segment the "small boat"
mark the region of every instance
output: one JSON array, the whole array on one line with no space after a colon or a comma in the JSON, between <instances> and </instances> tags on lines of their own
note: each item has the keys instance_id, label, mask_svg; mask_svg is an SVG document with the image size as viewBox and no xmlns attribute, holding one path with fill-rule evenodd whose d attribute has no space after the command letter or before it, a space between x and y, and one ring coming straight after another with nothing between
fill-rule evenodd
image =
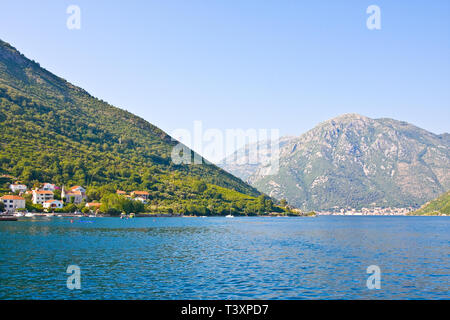
<instances>
[{"instance_id":1,"label":"small boat","mask_svg":"<svg viewBox=\"0 0 450 320\"><path fill-rule=\"evenodd\" d=\"M234 216L230 214L224 217L228 218L234 218Z\"/></svg>"},{"instance_id":2,"label":"small boat","mask_svg":"<svg viewBox=\"0 0 450 320\"><path fill-rule=\"evenodd\" d=\"M16 221L18 220L17 217L11 216L0 216L0 221Z\"/></svg>"},{"instance_id":3,"label":"small boat","mask_svg":"<svg viewBox=\"0 0 450 320\"><path fill-rule=\"evenodd\" d=\"M23 217L24 215L24 214L20 212L18 212L14 213L14 216L17 217Z\"/></svg>"},{"instance_id":4,"label":"small boat","mask_svg":"<svg viewBox=\"0 0 450 320\"><path fill-rule=\"evenodd\" d=\"M27 212L25 215L25 217L35 217L35 214L33 213Z\"/></svg>"}]
</instances>

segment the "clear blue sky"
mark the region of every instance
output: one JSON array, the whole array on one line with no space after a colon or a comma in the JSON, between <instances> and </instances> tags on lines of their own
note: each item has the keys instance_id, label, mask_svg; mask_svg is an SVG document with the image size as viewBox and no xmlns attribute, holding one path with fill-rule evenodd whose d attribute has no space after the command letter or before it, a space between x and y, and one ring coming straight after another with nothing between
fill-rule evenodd
<instances>
[{"instance_id":1,"label":"clear blue sky","mask_svg":"<svg viewBox=\"0 0 450 320\"><path fill-rule=\"evenodd\" d=\"M175 128L191 129L195 120L202 120L205 128L279 128L282 135L298 135L313 127L319 122L344 113L356 112L371 117L388 117L407 121L436 133L449 132L450 114L450 1L363 1L299 1L236 0L84 1L79 0L29 1L3 1L0 5L0 38L8 42L52 72L85 89L93 95L140 116L170 133ZM366 7L376 3L381 9L381 30L370 31L366 27ZM81 7L81 30L67 30L66 25L66 9L71 3Z\"/></svg>"}]
</instances>

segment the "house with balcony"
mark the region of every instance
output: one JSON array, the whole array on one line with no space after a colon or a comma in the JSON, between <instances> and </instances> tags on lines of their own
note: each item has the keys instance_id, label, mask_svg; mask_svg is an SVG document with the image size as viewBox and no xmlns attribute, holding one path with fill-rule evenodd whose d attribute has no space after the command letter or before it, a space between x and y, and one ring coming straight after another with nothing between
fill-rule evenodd
<instances>
[{"instance_id":1,"label":"house with balcony","mask_svg":"<svg viewBox=\"0 0 450 320\"><path fill-rule=\"evenodd\" d=\"M43 205L46 201L52 200L54 199L54 195L52 191L44 190L33 190L32 200L33 204L39 204Z\"/></svg>"}]
</instances>

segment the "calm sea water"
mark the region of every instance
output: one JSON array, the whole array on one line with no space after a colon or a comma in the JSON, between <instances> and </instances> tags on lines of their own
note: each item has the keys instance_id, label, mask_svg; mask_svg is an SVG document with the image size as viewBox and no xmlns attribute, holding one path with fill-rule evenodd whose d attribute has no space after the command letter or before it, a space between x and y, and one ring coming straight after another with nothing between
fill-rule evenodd
<instances>
[{"instance_id":1,"label":"calm sea water","mask_svg":"<svg viewBox=\"0 0 450 320\"><path fill-rule=\"evenodd\" d=\"M0 299L319 299L450 299L450 217L328 217L306 218L244 218L140 218L125 220L114 218L82 218L73 220L66 218L39 219L13 222L0 222ZM66 285L68 265L78 265L81 269L81 290L69 290ZM366 285L368 265L378 265L381 270L381 290L369 290Z\"/></svg>"}]
</instances>

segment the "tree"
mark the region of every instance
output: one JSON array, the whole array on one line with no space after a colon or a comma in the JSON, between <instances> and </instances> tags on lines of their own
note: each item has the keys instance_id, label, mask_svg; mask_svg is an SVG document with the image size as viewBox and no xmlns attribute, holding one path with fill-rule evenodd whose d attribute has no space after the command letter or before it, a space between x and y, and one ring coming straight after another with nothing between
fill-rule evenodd
<instances>
[{"instance_id":1,"label":"tree","mask_svg":"<svg viewBox=\"0 0 450 320\"><path fill-rule=\"evenodd\" d=\"M272 211L273 209L273 201L271 199L267 199L266 201L265 199L265 210L268 211Z\"/></svg>"},{"instance_id":2,"label":"tree","mask_svg":"<svg viewBox=\"0 0 450 320\"><path fill-rule=\"evenodd\" d=\"M193 190L197 193L203 193L207 188L207 186L205 182L198 180L193 183Z\"/></svg>"},{"instance_id":3,"label":"tree","mask_svg":"<svg viewBox=\"0 0 450 320\"><path fill-rule=\"evenodd\" d=\"M260 213L265 211L266 200L264 195L260 195L257 199L257 209L259 213L260 211Z\"/></svg>"},{"instance_id":4,"label":"tree","mask_svg":"<svg viewBox=\"0 0 450 320\"><path fill-rule=\"evenodd\" d=\"M5 208L5 206L3 202L1 200L0 203L0 212L3 212Z\"/></svg>"},{"instance_id":5,"label":"tree","mask_svg":"<svg viewBox=\"0 0 450 320\"><path fill-rule=\"evenodd\" d=\"M59 200L61 200L61 190L57 189L54 191L54 199Z\"/></svg>"}]
</instances>

